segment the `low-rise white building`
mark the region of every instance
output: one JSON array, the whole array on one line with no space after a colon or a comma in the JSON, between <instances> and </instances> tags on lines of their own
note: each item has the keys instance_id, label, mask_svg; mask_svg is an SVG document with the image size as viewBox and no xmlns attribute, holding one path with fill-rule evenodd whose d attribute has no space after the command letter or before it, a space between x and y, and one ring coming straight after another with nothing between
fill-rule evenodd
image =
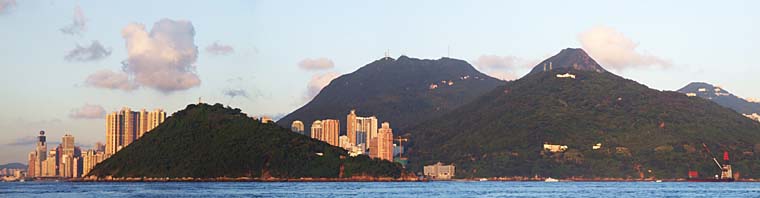
<instances>
[{"instance_id":1,"label":"low-rise white building","mask_svg":"<svg viewBox=\"0 0 760 198\"><path fill-rule=\"evenodd\" d=\"M746 117L756 121L760 122L760 115L756 113L752 113L754 114L742 114Z\"/></svg>"},{"instance_id":2,"label":"low-rise white building","mask_svg":"<svg viewBox=\"0 0 760 198\"><path fill-rule=\"evenodd\" d=\"M593 151L594 150L597 150L601 148L602 147L602 143L598 143L592 146Z\"/></svg>"},{"instance_id":3,"label":"low-rise white building","mask_svg":"<svg viewBox=\"0 0 760 198\"><path fill-rule=\"evenodd\" d=\"M563 152L568 149L568 146L566 145L557 145L545 143L543 145L544 150L547 150L551 152Z\"/></svg>"},{"instance_id":4,"label":"low-rise white building","mask_svg":"<svg viewBox=\"0 0 760 198\"><path fill-rule=\"evenodd\" d=\"M440 162L437 163L432 165L430 165L424 166L424 173L425 177L426 177L433 180L450 180L455 174L455 167L453 164L449 165L444 165Z\"/></svg>"},{"instance_id":5,"label":"low-rise white building","mask_svg":"<svg viewBox=\"0 0 760 198\"><path fill-rule=\"evenodd\" d=\"M566 74L557 74L556 77L559 78L570 78L575 79L576 77L575 75L568 73L564 73Z\"/></svg>"}]
</instances>

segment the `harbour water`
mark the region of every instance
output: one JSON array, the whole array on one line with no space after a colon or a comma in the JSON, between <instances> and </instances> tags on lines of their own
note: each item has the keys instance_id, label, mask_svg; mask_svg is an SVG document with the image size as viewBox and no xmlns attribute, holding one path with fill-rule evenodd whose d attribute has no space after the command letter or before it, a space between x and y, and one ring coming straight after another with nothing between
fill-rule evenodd
<instances>
[{"instance_id":1,"label":"harbour water","mask_svg":"<svg viewBox=\"0 0 760 198\"><path fill-rule=\"evenodd\" d=\"M558 182L554 183L538 182L487 182L270 182L170 182L160 183L140 182L108 183L44 182L0 183L0 197L173 197L306 197L760 197L760 183L734 182L730 183L652 182Z\"/></svg>"}]
</instances>

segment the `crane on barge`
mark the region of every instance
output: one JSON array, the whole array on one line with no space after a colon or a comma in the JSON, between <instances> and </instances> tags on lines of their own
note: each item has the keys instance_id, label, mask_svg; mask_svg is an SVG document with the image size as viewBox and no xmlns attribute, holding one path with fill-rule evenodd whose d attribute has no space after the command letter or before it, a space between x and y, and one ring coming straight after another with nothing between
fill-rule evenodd
<instances>
[{"instance_id":1,"label":"crane on barge","mask_svg":"<svg viewBox=\"0 0 760 198\"><path fill-rule=\"evenodd\" d=\"M712 158L712 159L721 171L720 175L717 175L713 178L698 178L696 171L689 171L689 177L686 181L703 182L730 182L734 181L732 167L729 160L729 155L727 151L724 151L723 155L723 159L724 163L722 164L718 161L716 157L710 150L707 145L703 143L703 147Z\"/></svg>"}]
</instances>

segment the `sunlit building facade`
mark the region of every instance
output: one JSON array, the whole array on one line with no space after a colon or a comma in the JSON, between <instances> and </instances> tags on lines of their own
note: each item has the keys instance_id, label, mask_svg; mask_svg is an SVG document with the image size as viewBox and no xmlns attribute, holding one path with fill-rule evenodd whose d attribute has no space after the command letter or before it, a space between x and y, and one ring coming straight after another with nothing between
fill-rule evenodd
<instances>
[{"instance_id":1,"label":"sunlit building facade","mask_svg":"<svg viewBox=\"0 0 760 198\"><path fill-rule=\"evenodd\" d=\"M298 120L296 120L292 122L291 126L291 130L292 132L304 135L304 129L305 127L302 121Z\"/></svg>"},{"instance_id":2,"label":"sunlit building facade","mask_svg":"<svg viewBox=\"0 0 760 198\"><path fill-rule=\"evenodd\" d=\"M115 153L122 148L127 146L140 137L141 137L160 124L165 121L166 114L163 110L159 109L150 112L146 112L144 109L138 112L132 111L129 107L124 107L121 111L109 113L106 117L106 144L105 153L109 156Z\"/></svg>"},{"instance_id":3,"label":"sunlit building facade","mask_svg":"<svg viewBox=\"0 0 760 198\"><path fill-rule=\"evenodd\" d=\"M340 146L339 143L339 138L340 124L339 120L331 119L325 119L327 120L322 120L323 134L320 140L326 142L331 145L336 146Z\"/></svg>"},{"instance_id":4,"label":"sunlit building facade","mask_svg":"<svg viewBox=\"0 0 760 198\"><path fill-rule=\"evenodd\" d=\"M372 138L370 142L370 157L384 160L393 161L393 133L388 122L384 122L378 132L377 136Z\"/></svg>"}]
</instances>

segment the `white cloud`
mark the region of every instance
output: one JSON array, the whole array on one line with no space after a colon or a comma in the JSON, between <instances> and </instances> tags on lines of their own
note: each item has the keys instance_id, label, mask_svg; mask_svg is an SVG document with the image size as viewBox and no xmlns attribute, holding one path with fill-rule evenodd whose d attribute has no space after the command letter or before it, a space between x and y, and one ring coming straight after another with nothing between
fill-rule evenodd
<instances>
[{"instance_id":1,"label":"white cloud","mask_svg":"<svg viewBox=\"0 0 760 198\"><path fill-rule=\"evenodd\" d=\"M249 97L249 95L247 91L242 89L228 89L223 91L223 94L232 98L238 97L242 97L247 98Z\"/></svg>"},{"instance_id":2,"label":"white cloud","mask_svg":"<svg viewBox=\"0 0 760 198\"><path fill-rule=\"evenodd\" d=\"M80 6L76 6L74 10L74 12L72 24L70 24L60 29L61 32L65 34L76 35L81 35L86 29L86 19Z\"/></svg>"},{"instance_id":3,"label":"white cloud","mask_svg":"<svg viewBox=\"0 0 760 198\"><path fill-rule=\"evenodd\" d=\"M136 89L138 87L129 79L129 75L123 72L113 72L109 70L101 70L89 75L85 81L85 84L99 88L114 89L118 89L122 90L129 91Z\"/></svg>"},{"instance_id":4,"label":"white cloud","mask_svg":"<svg viewBox=\"0 0 760 198\"><path fill-rule=\"evenodd\" d=\"M8 12L10 10L17 5L15 0L0 0L0 14Z\"/></svg>"},{"instance_id":5,"label":"white cloud","mask_svg":"<svg viewBox=\"0 0 760 198\"><path fill-rule=\"evenodd\" d=\"M512 69L517 66L519 61L522 61L518 58L513 56L507 56L487 55L482 55L473 63L480 68L487 69Z\"/></svg>"},{"instance_id":6,"label":"white cloud","mask_svg":"<svg viewBox=\"0 0 760 198\"><path fill-rule=\"evenodd\" d=\"M492 77L502 80L514 80L518 78L517 74L514 72L496 71L487 71L486 74Z\"/></svg>"},{"instance_id":7,"label":"white cloud","mask_svg":"<svg viewBox=\"0 0 760 198\"><path fill-rule=\"evenodd\" d=\"M86 104L80 108L72 109L69 115L69 117L77 119L100 119L104 117L106 113L105 109L101 106L97 105Z\"/></svg>"},{"instance_id":8,"label":"white cloud","mask_svg":"<svg viewBox=\"0 0 760 198\"><path fill-rule=\"evenodd\" d=\"M194 64L197 60L198 50L194 42L195 31L191 21L163 19L154 24L152 29L149 33L144 25L135 23L127 25L122 31L122 36L125 40L128 54L128 59L122 62L123 66L121 72L107 72L101 71L88 77L88 83L97 87L113 89L131 90L139 86L152 88L165 93L189 89L200 85L201 81L195 70Z\"/></svg>"},{"instance_id":9,"label":"white cloud","mask_svg":"<svg viewBox=\"0 0 760 198\"><path fill-rule=\"evenodd\" d=\"M518 57L512 56L485 55L484 55L482 55L472 63L481 71L488 75L498 79L505 80L512 80L517 78L517 72L525 68L530 65L526 65L526 61Z\"/></svg>"},{"instance_id":10,"label":"white cloud","mask_svg":"<svg viewBox=\"0 0 760 198\"><path fill-rule=\"evenodd\" d=\"M232 46L223 44L219 44L218 42L214 42L214 43L210 45L205 48L206 52L215 55L227 55L233 53L234 53L234 49Z\"/></svg>"},{"instance_id":11,"label":"white cloud","mask_svg":"<svg viewBox=\"0 0 760 198\"><path fill-rule=\"evenodd\" d=\"M339 76L339 73L335 72L326 72L328 73L321 74L317 74L313 75L311 79L307 85L307 92L305 97L308 101L309 100L316 96L321 90L323 88L328 85L331 81Z\"/></svg>"},{"instance_id":12,"label":"white cloud","mask_svg":"<svg viewBox=\"0 0 760 198\"><path fill-rule=\"evenodd\" d=\"M671 62L660 57L649 54L641 53L636 51L638 44L613 28L601 26L595 27L578 35L578 39L581 44L583 49L588 52L591 56L603 66L618 70L635 67L654 66L668 67L672 65Z\"/></svg>"},{"instance_id":13,"label":"white cloud","mask_svg":"<svg viewBox=\"0 0 760 198\"><path fill-rule=\"evenodd\" d=\"M310 59L307 58L300 61L298 64L301 69L310 70L323 70L330 69L334 67L334 64L332 60L326 58L322 58Z\"/></svg>"},{"instance_id":14,"label":"white cloud","mask_svg":"<svg viewBox=\"0 0 760 198\"><path fill-rule=\"evenodd\" d=\"M111 50L104 47L97 41L93 41L89 47L84 47L77 44L76 47L68 52L64 59L68 61L78 61L82 62L87 61L93 61L103 59L111 54Z\"/></svg>"}]
</instances>

